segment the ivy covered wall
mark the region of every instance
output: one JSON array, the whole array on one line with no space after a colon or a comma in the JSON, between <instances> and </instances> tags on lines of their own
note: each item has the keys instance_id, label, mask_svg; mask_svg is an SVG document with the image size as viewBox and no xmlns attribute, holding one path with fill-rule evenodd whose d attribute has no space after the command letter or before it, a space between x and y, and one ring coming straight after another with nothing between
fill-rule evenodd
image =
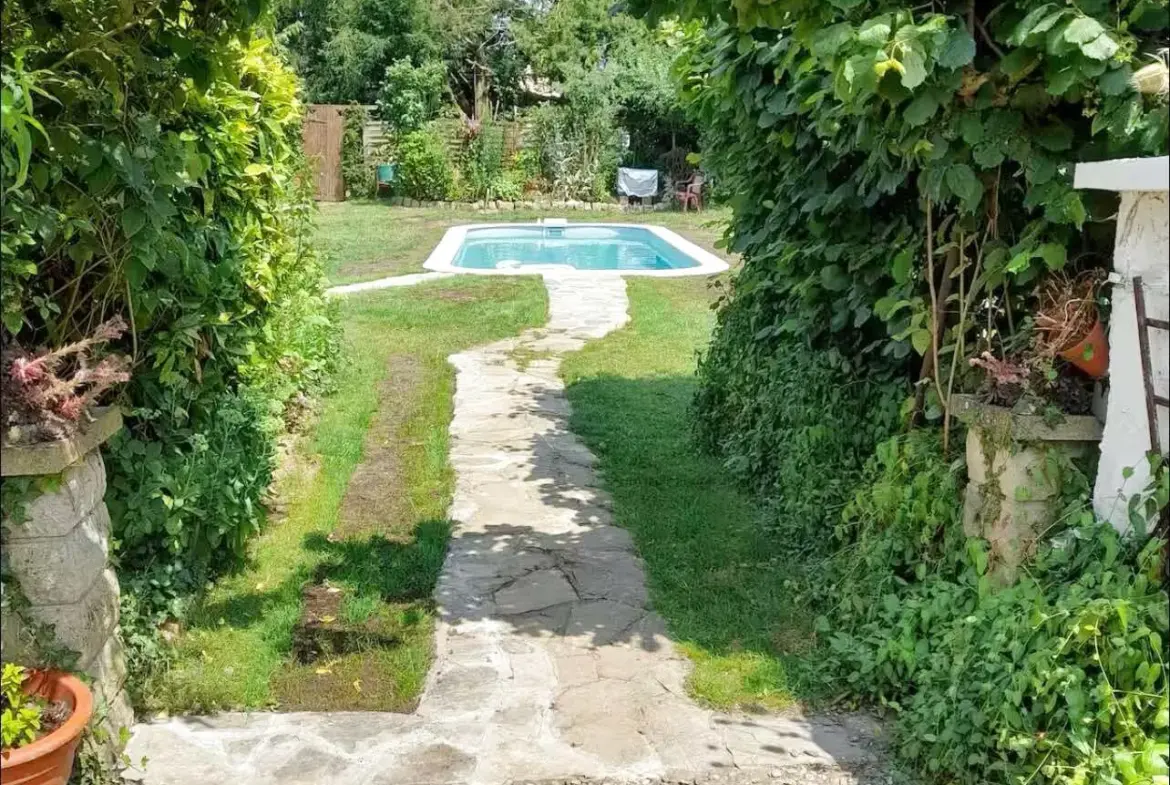
<instances>
[{"instance_id":1,"label":"ivy covered wall","mask_svg":"<svg viewBox=\"0 0 1170 785\"><path fill-rule=\"evenodd\" d=\"M903 414L942 419L950 395L979 384L967 361L985 351L1007 356L1028 340L1037 285L1048 273L1108 268L1116 201L1108 195L1072 190L1072 163L1114 157L1166 154L1168 101L1160 89L1142 90L1138 75L1164 57L1168 10L1163 0L1062 4L1025 0L935 3L913 8L892 2L673 2L662 0L642 10L697 14L679 67L689 108L704 134L704 161L733 199L730 246L744 255L744 266L722 308L714 344L704 362L700 426L711 444L725 446L730 462L778 484L786 438L773 427L787 405L784 378L800 379L809 356L837 371L845 407L871 418L875 406L866 386L874 379L912 399ZM746 452L755 434L772 431L773 454Z\"/></svg>"},{"instance_id":2,"label":"ivy covered wall","mask_svg":"<svg viewBox=\"0 0 1170 785\"><path fill-rule=\"evenodd\" d=\"M1068 461L1054 468L1068 475L1058 519L1041 534L1018 582L1006 587L993 580L987 542L962 530L963 460L950 428L950 396L988 385L983 368L1034 358L1013 368L1042 395L1072 384L1091 390L1091 380L1037 353L1039 301L1054 281L1100 281L1111 265L1116 197L1072 189L1073 163L1119 157L1167 154L1166 0L896 2L852 0L637 0L645 14L685 16L688 42L678 66L688 108L703 134L704 160L735 208L728 243L744 263L721 300L714 341L701 362L695 422L703 443L771 503L770 526L810 584L794 588L818 607L816 665L827 693L882 707L891 717L893 753L906 767L928 783L1152 783L1168 776L1170 623L1163 575L1165 540L1121 536L1087 510L1089 479ZM1138 508L1148 518L1170 501L1170 477L1162 467ZM1063 412L1057 395L1039 404L1056 418Z\"/></svg>"},{"instance_id":3,"label":"ivy covered wall","mask_svg":"<svg viewBox=\"0 0 1170 785\"><path fill-rule=\"evenodd\" d=\"M222 568L242 556L245 541L262 523L260 496L269 481L275 440L289 406L327 383L337 334L323 295L322 269L309 244L312 205L302 173L301 116L296 80L265 37L267 4L256 2L17 0L3 7L2 263L3 342L32 348L76 341L116 314L131 327L117 349L133 358L132 378L120 402L128 413L126 429L108 446L109 501L118 558L126 575L149 573L153 597L163 603L181 587L193 585L210 565Z\"/></svg>"}]
</instances>

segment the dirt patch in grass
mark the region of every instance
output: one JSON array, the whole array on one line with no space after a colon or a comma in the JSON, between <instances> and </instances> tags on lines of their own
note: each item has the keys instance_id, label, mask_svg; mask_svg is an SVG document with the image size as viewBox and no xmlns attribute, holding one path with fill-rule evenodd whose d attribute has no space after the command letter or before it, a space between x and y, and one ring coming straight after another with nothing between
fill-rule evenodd
<instances>
[{"instance_id":1,"label":"dirt patch in grass","mask_svg":"<svg viewBox=\"0 0 1170 785\"><path fill-rule=\"evenodd\" d=\"M459 290L446 290L438 293L439 299L450 302L470 302L476 299L476 295L470 292Z\"/></svg>"},{"instance_id":2,"label":"dirt patch in grass","mask_svg":"<svg viewBox=\"0 0 1170 785\"><path fill-rule=\"evenodd\" d=\"M174 639L169 665L149 675L140 698L144 712L184 713L249 709L409 711L418 700L433 653L434 589L445 555L451 524L445 519L454 478L447 460L448 425L452 415L454 373L446 358L466 347L504 338L545 322L548 309L541 281L502 277L494 280L465 278L404 289L373 292L342 301L347 336L345 364L334 395L324 400L315 426L285 449L304 457L284 463L275 514L250 547L248 563L210 585ZM352 637L315 655L314 662L299 662L294 653L294 630L315 618L322 627L327 616L349 629L378 634ZM341 599L325 605L306 597L306 587L338 588ZM447 290L464 290L477 296L463 303L440 297ZM343 502L350 525L352 534L340 538ZM362 485L378 492L363 501L358 498ZM396 466L382 450L398 450Z\"/></svg>"},{"instance_id":3,"label":"dirt patch in grass","mask_svg":"<svg viewBox=\"0 0 1170 785\"><path fill-rule=\"evenodd\" d=\"M293 633L293 652L295 660L301 664L311 664L344 655L394 646L399 643L399 637L393 628L394 624L371 603L370 614L355 618L342 612L348 598L341 588L324 583L316 583L305 588L302 593L302 615Z\"/></svg>"},{"instance_id":4,"label":"dirt patch in grass","mask_svg":"<svg viewBox=\"0 0 1170 785\"><path fill-rule=\"evenodd\" d=\"M388 359L387 375L378 388L378 409L364 442L362 460L351 475L339 514L339 520L330 539L341 540L376 533L393 539L411 535L409 530L402 531L402 522L411 520L411 507L402 465L401 429L412 413L424 375L420 360L407 355L395 355Z\"/></svg>"},{"instance_id":5,"label":"dirt patch in grass","mask_svg":"<svg viewBox=\"0 0 1170 785\"><path fill-rule=\"evenodd\" d=\"M362 457L350 477L332 533L307 538L304 545L321 557L311 583L302 590L301 616L293 632L293 657L274 678L273 688L281 709L412 711L428 664L432 626L430 588L438 568L435 555L446 538L446 526L420 524L410 496L407 456L413 445L406 425L416 415L428 383L427 369L417 356L391 355L377 389L378 407L363 442Z\"/></svg>"}]
</instances>

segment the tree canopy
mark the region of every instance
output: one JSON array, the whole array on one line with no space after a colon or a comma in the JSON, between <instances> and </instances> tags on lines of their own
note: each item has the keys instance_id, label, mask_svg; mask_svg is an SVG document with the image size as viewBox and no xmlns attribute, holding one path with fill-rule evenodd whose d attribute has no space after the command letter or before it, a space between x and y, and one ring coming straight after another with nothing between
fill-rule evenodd
<instances>
[{"instance_id":1,"label":"tree canopy","mask_svg":"<svg viewBox=\"0 0 1170 785\"><path fill-rule=\"evenodd\" d=\"M301 79L306 99L313 103L375 103L387 67L396 60L407 59L419 64L438 55L440 50L435 41L436 30L427 0L278 0L275 11L278 38L285 48L292 66Z\"/></svg>"},{"instance_id":2,"label":"tree canopy","mask_svg":"<svg viewBox=\"0 0 1170 785\"><path fill-rule=\"evenodd\" d=\"M670 67L675 53L677 26L653 26L612 6L610 0L559 0L547 5L519 0L278 0L276 19L278 35L303 83L306 100L317 103L394 103L386 93L390 66L425 68L432 62L445 66L447 95L466 117L479 118L532 101L526 88L539 81L558 85L563 96L584 96L610 104L635 137L661 141L685 125Z\"/></svg>"}]
</instances>

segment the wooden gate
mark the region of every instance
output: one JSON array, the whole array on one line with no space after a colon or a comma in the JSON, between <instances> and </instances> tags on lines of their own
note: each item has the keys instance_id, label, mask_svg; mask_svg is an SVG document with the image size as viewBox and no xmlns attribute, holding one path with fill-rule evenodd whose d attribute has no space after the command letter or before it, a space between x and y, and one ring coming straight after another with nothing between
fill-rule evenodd
<instances>
[{"instance_id":1,"label":"wooden gate","mask_svg":"<svg viewBox=\"0 0 1170 785\"><path fill-rule=\"evenodd\" d=\"M306 155L314 169L316 181L316 199L323 201L345 201L345 186L341 168L341 149L346 105L334 105L314 104L308 106L303 129L303 146Z\"/></svg>"}]
</instances>

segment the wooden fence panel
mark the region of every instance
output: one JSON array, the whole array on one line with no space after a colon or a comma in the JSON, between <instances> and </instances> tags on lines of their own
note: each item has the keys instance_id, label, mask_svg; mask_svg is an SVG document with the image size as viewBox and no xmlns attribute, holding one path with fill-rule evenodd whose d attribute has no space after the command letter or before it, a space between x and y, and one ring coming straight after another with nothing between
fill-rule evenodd
<instances>
[{"instance_id":1,"label":"wooden fence panel","mask_svg":"<svg viewBox=\"0 0 1170 785\"><path fill-rule=\"evenodd\" d=\"M531 123L524 120L501 120L496 124L503 129L504 140L503 159L505 163L518 152L526 147ZM442 139L452 161L458 160L463 150L464 144L462 130L462 122L456 119L444 118L432 122L431 127ZM378 147L388 141L389 137L380 120L375 119L374 112L377 106L366 106L367 117L363 124L363 153L368 159Z\"/></svg>"},{"instance_id":2,"label":"wooden fence panel","mask_svg":"<svg viewBox=\"0 0 1170 785\"><path fill-rule=\"evenodd\" d=\"M344 115L345 105L329 105L315 104L308 107L303 128L303 144L305 153L315 171L316 187L316 199L322 201L345 201L345 185L341 169L341 149L344 126Z\"/></svg>"}]
</instances>

